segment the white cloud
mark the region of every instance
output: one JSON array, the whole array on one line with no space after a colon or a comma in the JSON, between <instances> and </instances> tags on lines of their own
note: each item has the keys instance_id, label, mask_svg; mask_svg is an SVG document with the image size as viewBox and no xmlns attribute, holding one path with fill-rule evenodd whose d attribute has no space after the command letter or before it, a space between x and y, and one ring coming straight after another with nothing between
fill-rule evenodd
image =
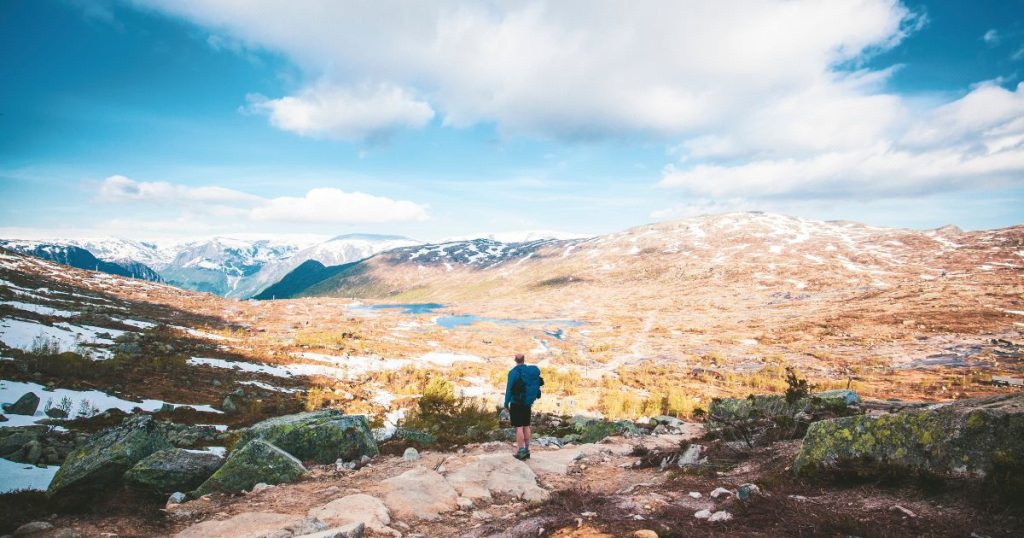
<instances>
[{"instance_id":1,"label":"white cloud","mask_svg":"<svg viewBox=\"0 0 1024 538\"><path fill-rule=\"evenodd\" d=\"M175 204L243 204L258 201L259 197L239 191L216 186L208 186L194 187L163 182L140 182L121 175L113 175L106 178L100 185L97 196L100 201L113 202L151 202Z\"/></svg>"},{"instance_id":2,"label":"white cloud","mask_svg":"<svg viewBox=\"0 0 1024 538\"><path fill-rule=\"evenodd\" d=\"M1001 41L1001 37L998 31L994 29L990 29L983 34L982 39L985 43L991 46L995 46Z\"/></svg>"},{"instance_id":3,"label":"white cloud","mask_svg":"<svg viewBox=\"0 0 1024 538\"><path fill-rule=\"evenodd\" d=\"M999 187L1024 184L1024 83L1012 91L990 84L982 84L961 98L928 111L915 121L895 122L871 144L866 137L860 144L834 144L803 155L791 151L788 156L751 159L737 164L717 162L669 165L663 170L660 186L681 188L692 193L711 196L848 196L865 197L888 196L972 187Z\"/></svg>"},{"instance_id":4,"label":"white cloud","mask_svg":"<svg viewBox=\"0 0 1024 538\"><path fill-rule=\"evenodd\" d=\"M376 224L427 220L428 216L425 206L411 202L357 192L347 192L334 188L318 188L308 191L304 197L286 197L266 198L218 186L195 187L164 182L141 182L119 175L107 177L99 186L96 199L105 203L166 205L180 208L184 213L177 219L188 221L197 226L208 227L213 225L201 220L207 218L262 222L344 224Z\"/></svg>"},{"instance_id":5,"label":"white cloud","mask_svg":"<svg viewBox=\"0 0 1024 538\"><path fill-rule=\"evenodd\" d=\"M307 88L295 95L274 99L268 99L260 95L251 95L249 110L268 114L271 123L278 128L314 138L329 138L341 140L358 140L382 136L401 127L419 128L427 124L434 116L434 112L428 103L416 99L410 91L390 84L364 85L353 87L343 87L319 84Z\"/></svg>"},{"instance_id":6,"label":"white cloud","mask_svg":"<svg viewBox=\"0 0 1024 538\"><path fill-rule=\"evenodd\" d=\"M409 201L402 201L356 192L347 192L332 188L319 188L309 191L304 198L282 197L270 199L264 204L253 209L251 215L254 220L288 222L357 223L380 223L427 220L427 213L425 207Z\"/></svg>"},{"instance_id":7,"label":"white cloud","mask_svg":"<svg viewBox=\"0 0 1024 538\"><path fill-rule=\"evenodd\" d=\"M355 4L325 0L236 2L231 0L135 0L139 4L186 18L255 47L281 52L299 64L315 82L294 96L271 100L274 125L321 137L337 131L343 139L355 138L382 123L388 126L421 125L431 109L439 111L446 125L463 126L493 121L502 129L558 137L593 137L638 132L660 135L693 135L727 123L764 103L791 99L812 87L835 84L839 65L858 62L865 54L897 45L924 20L895 0L705 1L596 2L585 0L469 3L446 0L413 3L391 0ZM388 99L368 98L357 89L368 80L371 88L387 88ZM349 118L349 107L367 101L382 110ZM323 119L309 111L329 111Z\"/></svg>"}]
</instances>

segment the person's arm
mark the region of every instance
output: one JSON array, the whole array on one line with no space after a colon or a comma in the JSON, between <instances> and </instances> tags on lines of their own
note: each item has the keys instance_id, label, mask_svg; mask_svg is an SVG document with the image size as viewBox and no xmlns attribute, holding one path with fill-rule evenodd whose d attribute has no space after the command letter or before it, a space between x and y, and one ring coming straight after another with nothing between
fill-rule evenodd
<instances>
[{"instance_id":1,"label":"person's arm","mask_svg":"<svg viewBox=\"0 0 1024 538\"><path fill-rule=\"evenodd\" d=\"M507 381L504 402L503 408L508 408L511 402L512 393L513 377L516 372L516 368L509 371L507 377Z\"/></svg>"}]
</instances>

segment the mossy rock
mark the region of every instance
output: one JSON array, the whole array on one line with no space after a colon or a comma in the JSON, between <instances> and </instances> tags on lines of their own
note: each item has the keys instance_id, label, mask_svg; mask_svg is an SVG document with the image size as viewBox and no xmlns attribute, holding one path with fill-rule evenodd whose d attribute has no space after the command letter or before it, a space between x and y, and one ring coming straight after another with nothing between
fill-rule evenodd
<instances>
[{"instance_id":1,"label":"mossy rock","mask_svg":"<svg viewBox=\"0 0 1024 538\"><path fill-rule=\"evenodd\" d=\"M895 468L943 476L984 477L1007 466L1018 467L1024 464L1024 395L1002 395L962 401L933 409L916 410L875 417L860 415L816 422L810 426L794 466L795 472L809 476L820 475L838 471L869 475L890 471Z\"/></svg>"},{"instance_id":2,"label":"mossy rock","mask_svg":"<svg viewBox=\"0 0 1024 538\"><path fill-rule=\"evenodd\" d=\"M233 451L222 466L192 493L196 497L216 492L235 493L252 489L257 483L276 484L292 482L298 480L306 471L301 462L290 454L268 442L258 439L254 439L241 448Z\"/></svg>"},{"instance_id":3,"label":"mossy rock","mask_svg":"<svg viewBox=\"0 0 1024 538\"><path fill-rule=\"evenodd\" d=\"M614 435L637 435L641 432L634 423L625 420L619 421L607 421L598 419L578 420L574 419L574 427L579 437L572 442L591 443L595 443L600 441L607 437ZM568 442L563 438L563 442Z\"/></svg>"},{"instance_id":4,"label":"mossy rock","mask_svg":"<svg viewBox=\"0 0 1024 538\"><path fill-rule=\"evenodd\" d=\"M224 458L216 454L176 448L159 451L141 460L124 475L124 479L127 484L136 488L160 494L168 494L178 491L189 491L198 487L214 473L224 462Z\"/></svg>"},{"instance_id":5,"label":"mossy rock","mask_svg":"<svg viewBox=\"0 0 1024 538\"><path fill-rule=\"evenodd\" d=\"M412 429L402 428L396 428L393 438L402 440L422 446L429 446L435 444L437 441L436 437L430 433Z\"/></svg>"},{"instance_id":6,"label":"mossy rock","mask_svg":"<svg viewBox=\"0 0 1024 538\"><path fill-rule=\"evenodd\" d=\"M47 491L48 497L69 497L100 490L109 489L111 485L119 482L125 473L143 459L158 451L173 447L149 414L129 417L120 425L103 431L95 435L83 446L70 453L52 480Z\"/></svg>"},{"instance_id":7,"label":"mossy rock","mask_svg":"<svg viewBox=\"0 0 1024 538\"><path fill-rule=\"evenodd\" d=\"M378 455L378 447L365 416L359 415L346 415L336 410L324 410L277 417L257 423L242 433L236 446L236 450L254 439L263 439L303 461L313 461L323 464L334 463L338 458L346 461L357 460L363 455L374 457Z\"/></svg>"}]
</instances>

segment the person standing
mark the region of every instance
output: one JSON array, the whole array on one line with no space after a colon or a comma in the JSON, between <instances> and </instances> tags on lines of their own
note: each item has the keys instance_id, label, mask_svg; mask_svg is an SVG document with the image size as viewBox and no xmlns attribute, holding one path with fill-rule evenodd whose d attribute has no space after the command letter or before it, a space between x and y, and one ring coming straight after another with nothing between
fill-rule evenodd
<instances>
[{"instance_id":1,"label":"person standing","mask_svg":"<svg viewBox=\"0 0 1024 538\"><path fill-rule=\"evenodd\" d=\"M531 406L541 395L540 388L544 383L540 370L537 366L525 364L525 357L522 353L514 355L516 364L508 373L504 404L504 408L508 410L511 424L515 429L518 450L514 457L521 460L530 459L530 454L529 446L531 438Z\"/></svg>"}]
</instances>

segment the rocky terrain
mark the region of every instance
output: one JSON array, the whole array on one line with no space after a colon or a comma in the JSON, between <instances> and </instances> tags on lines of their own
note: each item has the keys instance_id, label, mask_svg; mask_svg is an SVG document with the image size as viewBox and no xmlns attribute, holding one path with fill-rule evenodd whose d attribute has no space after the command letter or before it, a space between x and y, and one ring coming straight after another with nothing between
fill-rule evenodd
<instances>
[{"instance_id":1,"label":"rocky terrain","mask_svg":"<svg viewBox=\"0 0 1024 538\"><path fill-rule=\"evenodd\" d=\"M399 248L350 265L304 289L336 294L270 301L238 301L155 282L84 270L9 251L0 251L0 378L0 476L8 494L0 495L5 533L34 520L52 536L71 528L82 535L247 535L230 525L264 525L254 534L299 535L358 523L325 514L359 511L386 515L392 523L362 521L364 534L621 536L645 530L661 535L1019 535L1019 510L1004 492L1020 486L1020 387L1024 302L1022 229L916 232L739 213L660 224L599 238L507 244L486 240ZM511 446L496 413L511 355L520 350L542 367L546 380L533 458L524 464L510 458ZM308 422L295 430L316 435L279 434L281 417L326 409L367 417L353 430ZM387 487L400 491L430 490L414 499L436 508L437 518L422 519ZM43 495L56 484L104 485L103 494ZM240 482L237 472L271 460L275 466ZM144 450L115 451L126 439L139 440ZM322 451L346 443L362 439L342 454ZM171 475L183 478L172 487L159 484Z\"/></svg>"}]
</instances>

